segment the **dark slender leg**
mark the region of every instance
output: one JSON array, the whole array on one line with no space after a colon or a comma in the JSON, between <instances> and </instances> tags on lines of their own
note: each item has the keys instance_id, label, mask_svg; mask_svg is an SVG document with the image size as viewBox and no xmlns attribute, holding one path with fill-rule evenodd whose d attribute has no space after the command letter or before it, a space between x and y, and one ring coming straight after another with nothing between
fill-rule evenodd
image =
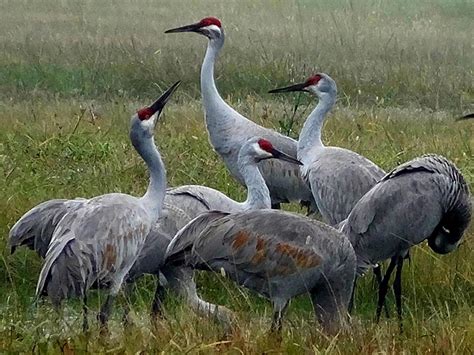
<instances>
[{"instance_id":1,"label":"dark slender leg","mask_svg":"<svg viewBox=\"0 0 474 355\"><path fill-rule=\"evenodd\" d=\"M357 275L354 280L354 282L350 299L348 307L348 313L351 314L354 306L354 302L355 292L357 281Z\"/></svg>"},{"instance_id":2,"label":"dark slender leg","mask_svg":"<svg viewBox=\"0 0 474 355\"><path fill-rule=\"evenodd\" d=\"M402 319L402 305L401 294L402 290L401 279L403 263L404 261L402 257L399 257L397 263L397 267L396 274L393 287L394 289L395 296L397 309L397 313L399 322L400 332L401 333L403 332Z\"/></svg>"},{"instance_id":3,"label":"dark slender leg","mask_svg":"<svg viewBox=\"0 0 474 355\"><path fill-rule=\"evenodd\" d=\"M98 317L101 327L106 328L107 328L107 324L112 307L115 296L116 295L113 295L109 294L106 300L102 306L99 312Z\"/></svg>"},{"instance_id":4,"label":"dark slender leg","mask_svg":"<svg viewBox=\"0 0 474 355\"><path fill-rule=\"evenodd\" d=\"M397 257L392 257L392 258L385 275L379 286L379 295L376 313L376 322L379 322L381 313L382 307L384 303L388 288L388 284L390 279L391 274L393 271L396 265L397 261Z\"/></svg>"},{"instance_id":5,"label":"dark slender leg","mask_svg":"<svg viewBox=\"0 0 474 355\"><path fill-rule=\"evenodd\" d=\"M281 331L282 323L281 325L281 320L282 316L281 311L275 311L273 314L271 327L270 330L273 333L278 333Z\"/></svg>"},{"instance_id":6,"label":"dark slender leg","mask_svg":"<svg viewBox=\"0 0 474 355\"><path fill-rule=\"evenodd\" d=\"M133 283L128 281L125 285L124 289L124 293L125 303L123 307L123 311L122 322L125 327L132 325L132 323L129 317L130 309L130 305L131 301L130 300L133 289Z\"/></svg>"},{"instance_id":7,"label":"dark slender leg","mask_svg":"<svg viewBox=\"0 0 474 355\"><path fill-rule=\"evenodd\" d=\"M154 319L162 316L162 302L164 298L165 294L165 289L160 283L160 282L159 278L158 278L155 292L151 310L151 317Z\"/></svg>"},{"instance_id":8,"label":"dark slender leg","mask_svg":"<svg viewBox=\"0 0 474 355\"><path fill-rule=\"evenodd\" d=\"M87 297L88 296L84 295L83 300L83 331L84 333L88 331L89 327L88 322L88 310L87 301Z\"/></svg>"},{"instance_id":9,"label":"dark slender leg","mask_svg":"<svg viewBox=\"0 0 474 355\"><path fill-rule=\"evenodd\" d=\"M377 287L379 288L382 282L382 272L381 267L379 264L377 267L373 269L374 274L376 282L377 282ZM389 309L387 302L384 301L383 305L386 318L390 318Z\"/></svg>"},{"instance_id":10,"label":"dark slender leg","mask_svg":"<svg viewBox=\"0 0 474 355\"><path fill-rule=\"evenodd\" d=\"M274 309L270 331L272 333L279 335L281 334L282 324L282 317L288 303L286 302L285 304L279 303L281 304L274 304Z\"/></svg>"},{"instance_id":11,"label":"dark slender leg","mask_svg":"<svg viewBox=\"0 0 474 355\"><path fill-rule=\"evenodd\" d=\"M272 202L271 208L274 209L280 210L281 208L281 207L280 203L277 203L273 204Z\"/></svg>"}]
</instances>

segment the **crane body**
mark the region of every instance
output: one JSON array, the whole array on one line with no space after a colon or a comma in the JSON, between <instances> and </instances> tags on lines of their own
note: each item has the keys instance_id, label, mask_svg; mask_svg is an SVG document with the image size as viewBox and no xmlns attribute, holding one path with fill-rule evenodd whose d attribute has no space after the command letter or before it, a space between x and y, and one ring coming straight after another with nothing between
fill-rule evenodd
<instances>
[{"instance_id":1,"label":"crane body","mask_svg":"<svg viewBox=\"0 0 474 355\"><path fill-rule=\"evenodd\" d=\"M229 214L218 211L211 211L196 218L178 232L168 247L166 254L167 262L172 264L187 265L193 268L218 272L224 271L226 275L240 285L250 289L269 299L272 303L274 312L271 330L279 331L281 327L281 319L290 299L304 293L310 293L316 315L324 329L329 332L337 331L344 322L355 276L356 258L349 240L335 229L317 221L287 212L271 210L254 210Z\"/></svg>"},{"instance_id":2,"label":"crane body","mask_svg":"<svg viewBox=\"0 0 474 355\"><path fill-rule=\"evenodd\" d=\"M401 273L404 259L412 247L426 240L433 251L440 254L450 253L458 246L470 221L472 213L468 186L460 171L446 158L436 155L426 155L412 160L401 165L390 172L366 194L361 198L345 221L341 223L340 230L347 235L353 246L357 256L358 274L362 274L368 269L387 259L392 259L379 289L379 298L376 317L380 318L380 311L385 298L391 273L397 268L394 285L398 314L401 321Z\"/></svg>"},{"instance_id":3,"label":"crane body","mask_svg":"<svg viewBox=\"0 0 474 355\"><path fill-rule=\"evenodd\" d=\"M209 139L214 149L221 157L230 173L240 184L245 185L244 179L239 170L238 163L238 153L243 144L251 137L259 137L271 141L274 146L295 159L297 154L297 142L293 139L270 129L265 128L251 121L236 111L222 99L217 89L214 78L214 65L218 55L224 44L224 32L220 20L210 17L202 20L198 23L169 30L164 33L189 32L195 32L206 36L209 40L201 71L201 91L204 110L206 127L209 135ZM302 179L298 168L287 162L274 160L261 161L259 167L269 189L273 206L283 202L299 201L310 205L310 210L315 212L315 206L310 189Z\"/></svg>"},{"instance_id":4,"label":"crane body","mask_svg":"<svg viewBox=\"0 0 474 355\"><path fill-rule=\"evenodd\" d=\"M364 157L350 150L338 147L328 147L323 144L321 137L322 128L327 115L336 101L337 90L336 83L328 74L318 73L308 78L305 82L282 88L269 91L271 93L283 93L299 91L310 92L319 98L319 102L306 120L301 131L298 143L298 157L304 165L300 168L301 174L310 187L316 204L325 222L333 226L337 225L347 217L358 200L385 175L385 172L372 162Z\"/></svg>"},{"instance_id":5,"label":"crane body","mask_svg":"<svg viewBox=\"0 0 474 355\"><path fill-rule=\"evenodd\" d=\"M178 86L178 81L151 105L140 110L131 119L130 138L134 147L146 163L150 172L150 182L146 192L141 198L119 193L112 193L81 201L81 205L65 213L54 229L38 282L36 292L37 296L47 294L55 306L59 306L63 299L75 296L82 297L86 303L88 289L94 286L108 289L110 297L100 310L99 319L102 325L106 325L114 297L118 292L125 277L137 258L148 234L160 215L166 188L166 174L163 162L153 140L153 133L158 117L166 103ZM84 317L84 328L87 328L87 317Z\"/></svg>"}]
</instances>

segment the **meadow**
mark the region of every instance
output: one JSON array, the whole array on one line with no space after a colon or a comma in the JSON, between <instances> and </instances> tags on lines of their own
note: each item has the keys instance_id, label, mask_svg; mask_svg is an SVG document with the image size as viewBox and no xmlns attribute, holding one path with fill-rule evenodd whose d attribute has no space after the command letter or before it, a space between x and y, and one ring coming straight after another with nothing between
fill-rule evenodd
<instances>
[{"instance_id":1,"label":"meadow","mask_svg":"<svg viewBox=\"0 0 474 355\"><path fill-rule=\"evenodd\" d=\"M0 210L0 353L106 353L189 353L206 352L259 353L474 353L474 229L471 225L460 248L447 256L434 255L425 244L415 247L403 274L404 332L399 334L392 294L388 301L393 317L374 324L375 292L370 275L360 283L350 329L331 338L323 335L315 322L310 303L305 296L292 301L284 321L281 343L268 336L271 314L268 303L217 275L199 274L197 280L203 298L235 310L239 316L233 334L226 334L216 322L196 316L180 300L170 296L165 305L165 318L152 326L147 315L153 291L153 279L147 276L138 282L131 300L119 299L107 337L102 337L95 322L87 334L81 332L81 308L78 301L68 302L59 316L47 301L34 305L34 292L42 260L33 252L22 248L11 256L7 244L8 231L22 214L38 203L51 198L89 197L109 192L143 193L148 183L145 166L128 142L129 115L158 96L172 82L182 80L182 86L167 107L155 135L167 167L169 185L201 184L216 188L236 199L244 199L245 191L232 179L208 143L199 95L199 71L207 41L194 34L162 34L166 29L191 23L210 15L221 18L226 34L226 43L216 66L217 83L222 96L238 111L257 122L295 137L315 101L306 95L270 96L266 91L294 81L299 82L317 70L329 73L338 82L338 102L328 119L323 131L324 143L353 149L386 169L425 153L439 153L454 161L474 189L474 122L457 122L453 119L474 109L473 61L474 3L464 0L264 1L149 1L0 0ZM129 302L133 312L133 326L122 328L120 303ZM95 312L103 295L96 294L91 307ZM297 205L289 205L284 208L304 213Z\"/></svg>"}]
</instances>

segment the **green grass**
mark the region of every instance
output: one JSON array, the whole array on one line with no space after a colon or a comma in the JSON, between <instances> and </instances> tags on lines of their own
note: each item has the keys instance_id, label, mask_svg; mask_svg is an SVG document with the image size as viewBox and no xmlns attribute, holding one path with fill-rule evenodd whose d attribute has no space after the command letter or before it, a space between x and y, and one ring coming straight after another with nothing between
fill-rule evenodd
<instances>
[{"instance_id":1,"label":"green grass","mask_svg":"<svg viewBox=\"0 0 474 355\"><path fill-rule=\"evenodd\" d=\"M0 352L9 352L156 352L239 352L396 353L473 353L474 345L473 229L471 225L460 248L448 256L435 255L424 245L414 248L411 264L405 266L403 286L406 331L400 335L394 318L374 324L375 296L370 276L361 281L350 330L334 338L323 335L314 321L311 306L306 296L293 301L285 319L281 344L267 335L271 313L267 302L219 277L200 274L197 280L204 298L235 310L239 316L234 334L226 335L217 323L195 316L180 300L170 296L166 305L167 318L154 327L149 324L148 311L153 292L153 281L149 276L139 281L131 301L135 325L124 330L120 324L121 310L114 311L109 337L101 337L95 322L89 334L82 334L79 302L67 302L62 315L57 315L47 301L33 308L34 291L42 261L30 250L20 250L12 257L7 250L7 232L21 215L41 201L53 198L89 197L113 191L142 195L148 183L144 165L128 141L129 114L160 94L165 86L181 78L183 85L166 109L155 138L166 162L169 185L202 184L221 190L235 199L244 199L245 191L235 183L210 147L204 127L199 94L199 71L206 41L194 34L164 35L164 29L196 21L206 15L221 17L228 37L217 68L219 90L236 109L266 127L286 128L296 99L270 96L265 91L294 80L302 80L316 69L328 72L339 84L339 101L324 128L324 142L353 149L386 169L425 153L439 153L454 161L474 188L474 125L470 122L454 123L453 116L474 110L472 61L473 3L459 0L407 1L269 1L262 3L250 1L100 1L0 1L0 213ZM296 137L315 100L303 95L291 135ZM103 294L92 298L92 308L96 310ZM394 313L392 294L388 302ZM293 211L300 211L297 206L288 206Z\"/></svg>"},{"instance_id":2,"label":"green grass","mask_svg":"<svg viewBox=\"0 0 474 355\"><path fill-rule=\"evenodd\" d=\"M456 112L473 110L472 61L474 54L472 42L474 3L464 0L426 0L414 1L364 0L266 1L265 5L251 1L173 1L173 6L164 1L103 1L99 2L65 0L58 2L49 0L25 1L11 1L1 0L0 11L3 15L0 24L0 96L5 98L56 97L80 97L105 99L127 97L155 96L154 82L160 85L182 79L189 95L195 98L199 95L197 80L206 40L194 34L165 35L163 30L199 20L203 16L213 15L221 18L227 35L226 43L218 65L219 85L224 95L242 98L249 94L264 96L269 89L292 80L302 80L315 70L327 72L335 78L339 86L342 100L348 105L410 106L449 110Z\"/></svg>"}]
</instances>

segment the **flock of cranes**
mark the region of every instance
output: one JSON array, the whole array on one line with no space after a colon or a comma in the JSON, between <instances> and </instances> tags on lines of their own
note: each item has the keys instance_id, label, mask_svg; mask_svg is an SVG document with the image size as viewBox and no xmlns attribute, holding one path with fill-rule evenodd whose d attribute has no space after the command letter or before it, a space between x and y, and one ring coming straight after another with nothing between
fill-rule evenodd
<instances>
[{"instance_id":1,"label":"flock of cranes","mask_svg":"<svg viewBox=\"0 0 474 355\"><path fill-rule=\"evenodd\" d=\"M261 294L272 302L273 310L272 330L280 331L282 317L290 299L305 292L310 294L316 316L323 329L329 333L337 332L347 321L357 279L370 269L374 269L379 278L378 317L383 306L391 274L396 267L394 286L398 313L401 320L401 269L411 247L426 240L434 252L444 254L456 250L471 219L471 201L467 183L453 163L439 155L428 155L413 159L386 173L371 161L351 150L323 145L321 136L324 120L336 101L337 89L335 81L326 73L315 74L302 83L269 91L273 93L304 91L318 97L318 103L305 122L298 141L256 124L238 113L220 97L214 79L214 64L224 43L224 32L218 19L210 17L193 24L169 30L165 33L194 32L208 37L208 45L201 71L201 91L207 129L211 143L234 178L247 188L247 199L243 202L235 201L219 191L205 186L187 185L167 189L165 168L154 142L154 133L161 111L179 85L175 83L152 104L139 110L131 118L130 141L148 167L150 179L147 191L142 197L113 193L86 199L45 201L20 218L10 231L9 242L12 253L21 244L33 249L45 259L36 288L36 296L47 295L57 308L65 298L80 297L84 302L84 330L88 327L87 292L93 288L108 289L108 296L97 315L102 326L107 324L114 298L124 284L130 285L143 274L154 274L158 279L151 313L156 316L160 313L164 287L158 278L165 277L167 287L183 296L196 312L215 315L221 322L230 325L234 316L231 310L199 298L193 276L195 268L223 273L240 285ZM311 211L320 213L322 221L278 209L280 204L292 201L308 203ZM379 267L384 260L391 260L383 279Z\"/></svg>"}]
</instances>

